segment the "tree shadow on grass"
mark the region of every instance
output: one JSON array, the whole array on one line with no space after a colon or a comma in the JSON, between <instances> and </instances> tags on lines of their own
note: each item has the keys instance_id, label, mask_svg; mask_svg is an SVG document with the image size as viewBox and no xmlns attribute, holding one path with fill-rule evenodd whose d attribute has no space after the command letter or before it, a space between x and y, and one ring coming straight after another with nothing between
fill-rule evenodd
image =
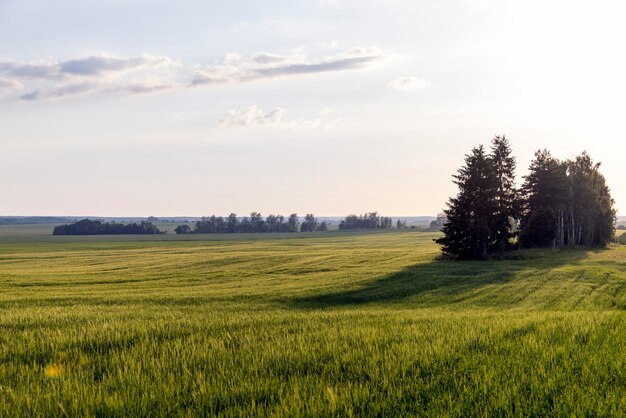
<instances>
[{"instance_id":1,"label":"tree shadow on grass","mask_svg":"<svg viewBox=\"0 0 626 418\"><path fill-rule=\"evenodd\" d=\"M416 299L421 306L433 307L458 303L473 297L481 305L498 305L497 301L489 300L489 295L481 291L488 286L505 284L520 276L521 271L536 275L543 275L550 270L565 265L577 265L587 258L588 252L580 250L557 250L539 251L531 250L519 252L513 255L524 259L481 261L463 261L435 260L414 265L374 280L360 287L303 297L293 298L287 302L290 307L302 309L316 309L375 303L379 304L400 302L406 299ZM515 300L515 295L502 294L500 298Z\"/></svg>"}]
</instances>

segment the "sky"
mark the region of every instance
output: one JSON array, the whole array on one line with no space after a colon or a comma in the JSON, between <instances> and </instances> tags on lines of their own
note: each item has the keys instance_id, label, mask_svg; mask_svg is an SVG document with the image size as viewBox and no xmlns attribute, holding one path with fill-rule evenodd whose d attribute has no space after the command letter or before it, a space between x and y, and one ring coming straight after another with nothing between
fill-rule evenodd
<instances>
[{"instance_id":1,"label":"sky","mask_svg":"<svg viewBox=\"0 0 626 418\"><path fill-rule=\"evenodd\" d=\"M0 0L0 215L189 216L293 212L335 216L376 210L386 215L435 215L456 191L451 178L471 148L503 133L511 140L518 162L520 182L536 150L548 147L556 157L570 158L585 150L601 164L620 214L626 214L626 126L623 121L626 104L625 3L619 1L503 0L319 0L262 1L158 0Z\"/></svg>"}]
</instances>

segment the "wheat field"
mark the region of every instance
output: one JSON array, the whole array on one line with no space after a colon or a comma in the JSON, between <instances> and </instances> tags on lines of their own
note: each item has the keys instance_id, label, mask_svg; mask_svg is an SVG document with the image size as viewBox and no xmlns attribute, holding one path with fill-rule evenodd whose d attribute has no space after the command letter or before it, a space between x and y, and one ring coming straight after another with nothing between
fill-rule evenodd
<instances>
[{"instance_id":1,"label":"wheat field","mask_svg":"<svg viewBox=\"0 0 626 418\"><path fill-rule=\"evenodd\" d=\"M207 235L187 242L170 237L148 241L123 237L94 238L4 237L0 243L0 416L362 416L625 415L626 395L626 246L615 245L605 250L529 251L515 253L513 259L482 262L439 261L433 234L409 232L363 234L335 233L221 240Z\"/></svg>"}]
</instances>

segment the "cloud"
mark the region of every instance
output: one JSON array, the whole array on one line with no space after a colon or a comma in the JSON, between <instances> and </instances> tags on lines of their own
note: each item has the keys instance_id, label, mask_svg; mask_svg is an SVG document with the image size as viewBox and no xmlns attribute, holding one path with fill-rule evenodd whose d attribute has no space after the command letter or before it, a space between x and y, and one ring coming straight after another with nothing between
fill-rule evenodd
<instances>
[{"instance_id":1,"label":"cloud","mask_svg":"<svg viewBox=\"0 0 626 418\"><path fill-rule=\"evenodd\" d=\"M284 114L284 110L280 108L276 108L267 112L264 111L256 106L251 106L241 110L231 110L226 117L224 117L220 123L220 127L246 127L269 126L276 126L281 123Z\"/></svg>"},{"instance_id":2,"label":"cloud","mask_svg":"<svg viewBox=\"0 0 626 418\"><path fill-rule=\"evenodd\" d=\"M41 62L21 63L17 63L9 61L0 61L0 73L13 77L24 78L35 78L46 79L57 78L60 76L58 72L58 65L53 62Z\"/></svg>"},{"instance_id":3,"label":"cloud","mask_svg":"<svg viewBox=\"0 0 626 418\"><path fill-rule=\"evenodd\" d=\"M393 89L397 91L405 92L409 92L421 90L426 88L431 84L427 81L416 77L400 77L389 82L388 85Z\"/></svg>"},{"instance_id":4,"label":"cloud","mask_svg":"<svg viewBox=\"0 0 626 418\"><path fill-rule=\"evenodd\" d=\"M13 90L18 90L22 88L23 87L21 83L15 80L3 78L0 77L0 90L6 89Z\"/></svg>"},{"instance_id":5,"label":"cloud","mask_svg":"<svg viewBox=\"0 0 626 418\"><path fill-rule=\"evenodd\" d=\"M82 59L78 59L66 61L59 64L60 73L89 76L100 75L105 73L118 72L129 70L135 70L146 67L155 67L173 65L173 61L169 58L165 57L155 57L147 55L125 59L105 56L92 56Z\"/></svg>"},{"instance_id":6,"label":"cloud","mask_svg":"<svg viewBox=\"0 0 626 418\"><path fill-rule=\"evenodd\" d=\"M289 76L341 71L361 68L381 58L381 54L378 49L368 48L355 48L333 56L321 59L316 61L308 60L301 53L288 56L263 53L255 55L249 59L236 55L230 55L226 61L227 65L217 65L206 67L197 71L192 81L192 85L212 84L235 83Z\"/></svg>"},{"instance_id":7,"label":"cloud","mask_svg":"<svg viewBox=\"0 0 626 418\"><path fill-rule=\"evenodd\" d=\"M24 78L47 79L59 79L68 78L74 76L100 76L112 73L134 70L138 70L147 67L153 67L170 66L175 65L174 61L166 57L156 57L148 55L126 58L120 58L101 55L103 56L91 56L84 58L58 62L54 61L17 62L9 61L0 61L0 73L16 77Z\"/></svg>"},{"instance_id":8,"label":"cloud","mask_svg":"<svg viewBox=\"0 0 626 418\"><path fill-rule=\"evenodd\" d=\"M168 57L146 55L124 58L102 55L95 55L63 61L34 61L26 62L0 61L0 89L10 87L22 87L22 81L31 92L19 96L23 100L38 100L107 92L135 94L216 84L229 84L291 76L351 70L365 67L381 58L382 54L376 48L354 48L332 56L315 59L311 59L300 53L284 55L262 52L247 57L234 53L229 53L221 63L206 66L184 65Z\"/></svg>"},{"instance_id":9,"label":"cloud","mask_svg":"<svg viewBox=\"0 0 626 418\"><path fill-rule=\"evenodd\" d=\"M43 92L36 90L20 96L20 99L30 101L46 99L62 98L68 96L100 92L119 92L131 94L140 94L161 91L175 88L179 86L172 84L164 84L159 82L143 81L138 82L122 83L105 83L101 84L88 82L62 85L53 89Z\"/></svg>"},{"instance_id":10,"label":"cloud","mask_svg":"<svg viewBox=\"0 0 626 418\"><path fill-rule=\"evenodd\" d=\"M182 65L168 57L144 55L127 58L122 58L103 55L82 58L63 61L40 61L24 62L0 61L0 75L10 76L35 85L30 92L19 96L23 100L39 100L102 92L124 92L130 94L144 93L174 88L187 84L176 79L176 70ZM0 89L5 86L4 78L0 78ZM21 83L13 81L11 85L22 87Z\"/></svg>"},{"instance_id":11,"label":"cloud","mask_svg":"<svg viewBox=\"0 0 626 418\"><path fill-rule=\"evenodd\" d=\"M303 117L287 120L284 116L286 112L281 108L276 108L266 111L256 106L251 106L244 109L236 110L231 110L220 122L220 128L249 128L253 127L258 128L301 129L328 128L334 127L341 119L329 119L330 111L326 110L321 111L318 117L314 118L307 118Z\"/></svg>"},{"instance_id":12,"label":"cloud","mask_svg":"<svg viewBox=\"0 0 626 418\"><path fill-rule=\"evenodd\" d=\"M20 100L31 101L39 100L40 96L40 92L38 91L33 91L20 96Z\"/></svg>"},{"instance_id":13,"label":"cloud","mask_svg":"<svg viewBox=\"0 0 626 418\"><path fill-rule=\"evenodd\" d=\"M286 62L290 60L289 56L274 54L262 52L255 55L252 58L253 61L258 64L265 65L280 63Z\"/></svg>"},{"instance_id":14,"label":"cloud","mask_svg":"<svg viewBox=\"0 0 626 418\"><path fill-rule=\"evenodd\" d=\"M45 93L38 90L33 91L25 94L20 97L23 100L31 101L50 98L58 98L91 92L95 90L96 86L90 83L84 82L86 83L82 83L65 85Z\"/></svg>"}]
</instances>

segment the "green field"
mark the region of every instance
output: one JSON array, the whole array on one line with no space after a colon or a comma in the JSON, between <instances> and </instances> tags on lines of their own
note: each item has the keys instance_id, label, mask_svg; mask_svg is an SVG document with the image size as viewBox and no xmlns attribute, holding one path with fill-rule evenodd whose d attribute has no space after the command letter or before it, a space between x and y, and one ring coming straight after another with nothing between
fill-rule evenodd
<instances>
[{"instance_id":1,"label":"green field","mask_svg":"<svg viewBox=\"0 0 626 418\"><path fill-rule=\"evenodd\" d=\"M197 236L184 241L174 236L147 237L43 237L36 234L19 235L13 232L0 237L0 416L196 416L200 415L375 416L395 415L444 416L540 415L617 416L626 412L626 246L615 246L603 251L528 251L515 254L515 260L480 262L440 261L432 234L409 232L272 236L261 238Z\"/></svg>"}]
</instances>

